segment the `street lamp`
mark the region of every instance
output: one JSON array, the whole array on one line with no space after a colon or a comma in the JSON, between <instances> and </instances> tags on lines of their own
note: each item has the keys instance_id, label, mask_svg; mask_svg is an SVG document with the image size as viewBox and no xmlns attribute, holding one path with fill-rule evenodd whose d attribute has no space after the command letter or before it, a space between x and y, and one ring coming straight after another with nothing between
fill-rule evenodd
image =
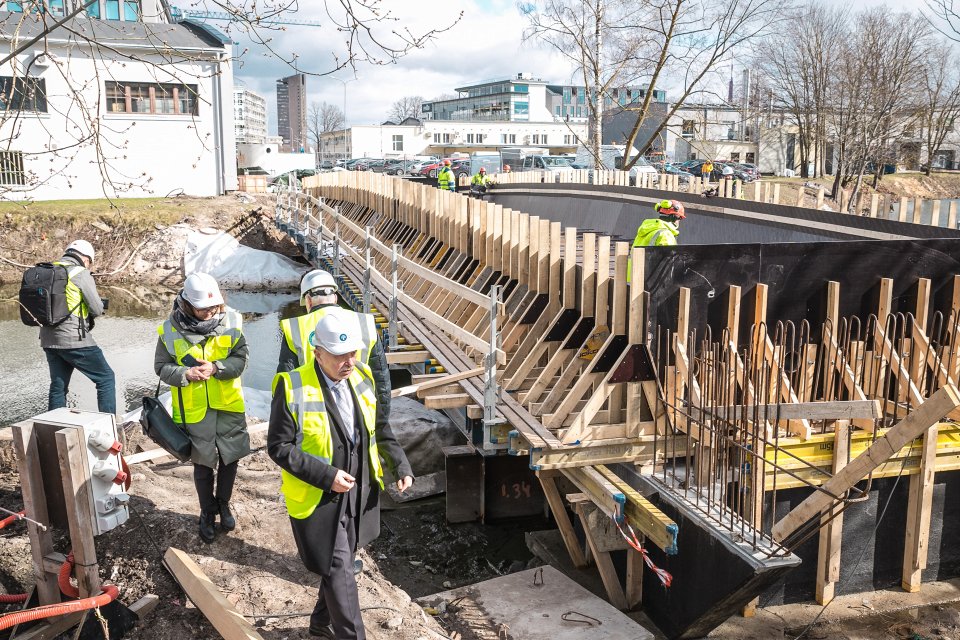
<instances>
[{"instance_id":1,"label":"street lamp","mask_svg":"<svg viewBox=\"0 0 960 640\"><path fill-rule=\"evenodd\" d=\"M346 80L338 78L334 76L328 76L329 78L339 81L343 86L343 107L342 111L343 115L344 154L344 160L347 156L347 114L346 110L347 104L347 84L354 81L359 80L359 76L355 76Z\"/></svg>"}]
</instances>

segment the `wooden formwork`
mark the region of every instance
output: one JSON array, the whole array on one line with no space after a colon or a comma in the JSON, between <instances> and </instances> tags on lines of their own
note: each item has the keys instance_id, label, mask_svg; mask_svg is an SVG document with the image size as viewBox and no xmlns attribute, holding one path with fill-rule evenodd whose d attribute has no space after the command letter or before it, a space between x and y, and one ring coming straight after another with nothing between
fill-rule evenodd
<instances>
[{"instance_id":1,"label":"wooden formwork","mask_svg":"<svg viewBox=\"0 0 960 640\"><path fill-rule=\"evenodd\" d=\"M720 470L703 463L721 452L728 467L733 444L745 451L737 482L749 491L735 515L775 545L787 537L763 524L764 501L777 488L823 485L838 477L863 452L921 423L921 441L892 450L867 473L908 475L910 486L903 577L903 588L917 591L926 561L933 473L960 468L960 433L943 418L956 416L953 394L929 404L938 389L954 389L960 370L956 337L960 332L960 277L956 278L951 312L932 319L929 280L916 282L917 305L910 317L899 321L891 311L892 281L879 280L880 301L863 334L854 335L839 316L840 284L824 282L828 310L798 349L791 349L767 311L768 286L760 281L746 296L738 285L717 293L727 306L720 337L697 340L689 327L691 291L679 290L678 324L649 339L647 298L642 288L626 282L644 283L644 250L483 201L376 174L337 172L308 179L310 194L333 206L356 227L341 231L341 242L362 248L361 228L369 225L384 249L373 260L380 274L391 273L387 248L396 243L407 262L400 268L406 317L412 329L418 318L437 316L454 326L441 327L451 344L435 340L425 350L449 364L448 370L469 371L482 362L488 315L481 302L492 284L502 284L506 293L498 312L504 415L512 429L509 451L530 456L575 564L585 562L555 483L558 472L578 486L602 512L623 520L625 503L640 511L628 521L661 549L668 549L670 522L651 503L643 504L602 470L606 464L630 463L646 474L683 460L698 487L716 481ZM839 574L841 514L859 477L824 496L828 499L809 514L820 536L817 582L817 601L830 601ZM464 382L463 404L479 409L479 383ZM389 282L374 277L380 301L388 303ZM755 182L753 199L778 200L777 190L764 193ZM749 344L737 343L748 327Z\"/></svg>"}]
</instances>

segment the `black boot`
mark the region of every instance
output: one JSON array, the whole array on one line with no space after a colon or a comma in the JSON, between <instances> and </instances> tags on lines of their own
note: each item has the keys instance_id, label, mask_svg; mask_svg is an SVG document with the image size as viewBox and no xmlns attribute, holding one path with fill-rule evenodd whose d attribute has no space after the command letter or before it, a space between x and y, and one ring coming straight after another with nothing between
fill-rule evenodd
<instances>
[{"instance_id":1,"label":"black boot","mask_svg":"<svg viewBox=\"0 0 960 640\"><path fill-rule=\"evenodd\" d=\"M213 543L216 534L215 527L216 512L209 513L201 511L199 522L199 534L202 541L206 543Z\"/></svg>"},{"instance_id":2,"label":"black boot","mask_svg":"<svg viewBox=\"0 0 960 640\"><path fill-rule=\"evenodd\" d=\"M219 504L220 526L226 531L233 531L236 526L236 521L230 509L229 502L220 501Z\"/></svg>"}]
</instances>

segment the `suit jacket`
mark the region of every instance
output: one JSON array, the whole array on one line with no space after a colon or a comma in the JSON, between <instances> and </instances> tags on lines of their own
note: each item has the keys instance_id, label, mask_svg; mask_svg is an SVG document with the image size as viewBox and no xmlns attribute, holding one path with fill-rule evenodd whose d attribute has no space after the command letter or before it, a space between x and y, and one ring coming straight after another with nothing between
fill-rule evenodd
<instances>
[{"instance_id":1,"label":"suit jacket","mask_svg":"<svg viewBox=\"0 0 960 640\"><path fill-rule=\"evenodd\" d=\"M354 390L354 418L359 436L359 471L356 475L357 487L345 494L332 492L332 485L338 469L348 469L349 441L338 410L334 410L335 399L328 389L318 365L315 362L332 428L333 455L330 464L302 452L296 445L297 426L286 404L284 382L278 382L272 401L267 441L268 455L282 468L300 479L324 490L324 495L312 515L304 519L290 518L301 559L309 570L322 575L329 575L337 527L344 516L348 500L358 500L359 517L353 518L350 526L356 527L358 548L364 546L377 537L380 531L379 508L379 488L372 476L368 455L369 437L364 426ZM385 469L398 478L413 474L410 466L388 423L377 425L375 430L379 454L385 463Z\"/></svg>"}]
</instances>

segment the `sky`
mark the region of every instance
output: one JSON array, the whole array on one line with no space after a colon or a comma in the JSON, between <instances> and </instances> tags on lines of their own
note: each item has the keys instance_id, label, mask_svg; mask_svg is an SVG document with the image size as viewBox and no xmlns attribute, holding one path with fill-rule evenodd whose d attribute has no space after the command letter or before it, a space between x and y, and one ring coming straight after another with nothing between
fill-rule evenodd
<instances>
[{"instance_id":1,"label":"sky","mask_svg":"<svg viewBox=\"0 0 960 640\"><path fill-rule=\"evenodd\" d=\"M218 22L213 23L225 31L237 42L235 53L239 58L235 71L236 83L264 96L268 106L268 130L276 133L276 80L297 72L282 59L296 55L296 63L307 75L308 102L328 102L343 109L346 88L346 115L349 124L376 124L385 120L394 101L404 96L419 95L428 100L445 93L453 93L455 88L487 80L511 77L521 72L531 72L534 77L558 83L568 83L574 80L572 67L558 52L523 39L526 22L518 10L516 0L384 0L379 4L389 12L389 18L376 28L376 36L387 42L398 42L393 30L407 29L418 34L434 29L450 28L440 33L423 47L401 58L395 64L377 65L359 62L355 70L343 69L323 78L336 66L334 52L344 50L343 38L323 8L324 4L339 7L338 1L300 0L294 19L322 22L322 27L296 25L286 26L284 30L261 30L260 37L271 38L267 46L255 44L245 35ZM925 0L820 0L827 4L848 6L855 10L880 5L892 6L900 10L918 10Z\"/></svg>"}]
</instances>

